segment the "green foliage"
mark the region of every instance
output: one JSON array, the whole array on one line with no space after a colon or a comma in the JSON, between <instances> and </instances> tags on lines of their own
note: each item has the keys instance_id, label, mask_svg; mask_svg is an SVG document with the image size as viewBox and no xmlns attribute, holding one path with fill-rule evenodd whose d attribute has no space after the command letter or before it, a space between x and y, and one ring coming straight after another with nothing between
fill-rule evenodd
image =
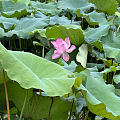
<instances>
[{"instance_id":1,"label":"green foliage","mask_svg":"<svg viewBox=\"0 0 120 120\"><path fill-rule=\"evenodd\" d=\"M34 8L35 10L39 11L44 14L47 15L56 15L60 12L57 8L57 4L55 2L51 2L47 4L41 3L37 1L38 2L31 1L30 4L30 6Z\"/></svg>"},{"instance_id":2,"label":"green foliage","mask_svg":"<svg viewBox=\"0 0 120 120\"><path fill-rule=\"evenodd\" d=\"M84 33L87 39L86 41L89 43L90 41L92 43L101 39L102 36L106 36L108 33L110 26L109 25L105 25L97 28L89 28L84 31L86 33Z\"/></svg>"},{"instance_id":3,"label":"green foliage","mask_svg":"<svg viewBox=\"0 0 120 120\"><path fill-rule=\"evenodd\" d=\"M89 74L87 74L86 84L85 87L81 86L81 88L84 92L85 97L88 107L92 112L96 114L107 118L116 120L120 119L120 115L118 111L119 111L118 105L120 104L119 102L120 98L119 97L115 95L114 90L115 90L113 86L114 85L107 85L104 83L104 79L102 78L101 74L100 74L97 72L92 72ZM82 75L83 77L83 74Z\"/></svg>"},{"instance_id":4,"label":"green foliage","mask_svg":"<svg viewBox=\"0 0 120 120\"><path fill-rule=\"evenodd\" d=\"M88 1L96 5L97 9L110 15L113 15L117 10L118 4L116 0L103 0L105 1L101 0L90 0Z\"/></svg>"},{"instance_id":5,"label":"green foliage","mask_svg":"<svg viewBox=\"0 0 120 120\"><path fill-rule=\"evenodd\" d=\"M5 117L7 113L2 69L6 70L5 71L8 95L10 106L11 119L18 119L22 115L25 120L48 120L49 116L53 120L71 120L76 119L91 120L95 120L98 115L105 118L113 120L120 120L120 110L118 106L120 106L120 86L119 88L120 80L120 45L119 41L120 37L120 31L119 0L58 0L60 1L52 0L41 0L37 1L23 0L2 0L0 3L0 67L0 86L1 90L0 95L0 119ZM70 42L76 46L76 48L73 52L69 54L70 59L67 63L61 58L52 60L52 55L55 50L50 42L61 37L64 41L66 37L70 37Z\"/></svg>"},{"instance_id":6,"label":"green foliage","mask_svg":"<svg viewBox=\"0 0 120 120\"><path fill-rule=\"evenodd\" d=\"M46 34L47 38L51 38L55 39L60 38L65 39L68 35L70 38L71 43L76 45L77 46L78 46L84 42L84 37L83 32L79 26L75 25L74 26L72 25L67 25L65 26L54 26L51 28L47 28L46 30Z\"/></svg>"},{"instance_id":7,"label":"green foliage","mask_svg":"<svg viewBox=\"0 0 120 120\"><path fill-rule=\"evenodd\" d=\"M92 6L94 6L92 4L87 1L89 0L83 0L85 1L81 0L76 0L76 2L73 0L59 0L58 5L59 8L65 9L69 8L67 9L76 9L80 8L81 10L85 10L91 7Z\"/></svg>"},{"instance_id":8,"label":"green foliage","mask_svg":"<svg viewBox=\"0 0 120 120\"><path fill-rule=\"evenodd\" d=\"M98 25L100 26L108 24L108 22L105 17L105 14L103 13L99 13L95 11L92 12L86 15L86 20L88 21L89 25L95 26Z\"/></svg>"},{"instance_id":9,"label":"green foliage","mask_svg":"<svg viewBox=\"0 0 120 120\"><path fill-rule=\"evenodd\" d=\"M20 85L21 86L26 89L32 88L41 89L46 92L49 96L61 96L70 92L71 90L71 88L74 83L74 78L68 78L73 74L60 66L47 60L34 55L30 53L20 52L15 52L6 50L1 43L0 48L0 52L1 50L0 57L0 61L7 74L10 79L15 81L19 83ZM43 69L46 68L47 66L47 69ZM22 73L22 77L21 75ZM65 87L64 85L65 83Z\"/></svg>"},{"instance_id":10,"label":"green foliage","mask_svg":"<svg viewBox=\"0 0 120 120\"><path fill-rule=\"evenodd\" d=\"M23 116L28 119L36 120L48 118L49 114L49 111L51 102L51 98L47 96L41 96L34 93L32 89L27 90L23 89L15 82L10 81L8 82L7 83L8 92L9 96L9 100L14 103L18 110L18 111L16 112L21 111L25 97L27 98L25 103L25 107L23 112ZM68 112L70 112L70 109L73 103L66 100L64 100L58 97L56 97L52 99L54 100L51 113L51 119L56 119L61 120L61 117L64 120L66 120L68 116ZM0 94L0 97L5 99L5 94L1 95L3 94ZM3 93L4 93L4 88L1 84L2 92ZM75 106L73 106L73 113L75 110ZM45 103L47 104L44 104Z\"/></svg>"},{"instance_id":11,"label":"green foliage","mask_svg":"<svg viewBox=\"0 0 120 120\"><path fill-rule=\"evenodd\" d=\"M115 36L115 34L111 32L108 32L110 33L106 36L102 38L103 44L104 42L103 47L106 57L115 58L119 63L120 61L120 56L119 58L120 48L120 43L119 42L120 36Z\"/></svg>"}]
</instances>

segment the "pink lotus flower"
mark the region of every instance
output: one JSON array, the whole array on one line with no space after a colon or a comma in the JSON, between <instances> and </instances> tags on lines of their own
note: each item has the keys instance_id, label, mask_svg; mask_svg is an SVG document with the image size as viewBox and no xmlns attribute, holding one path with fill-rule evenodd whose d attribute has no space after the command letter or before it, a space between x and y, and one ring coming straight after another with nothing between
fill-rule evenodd
<instances>
[{"instance_id":1,"label":"pink lotus flower","mask_svg":"<svg viewBox=\"0 0 120 120\"><path fill-rule=\"evenodd\" d=\"M52 59L56 59L60 57L60 56L67 62L69 59L70 58L68 53L70 53L76 48L75 45L72 45L72 47L69 39L69 37L66 37L65 40L64 40L60 38L59 38L55 41L51 41L51 42L56 49L54 52L53 56L52 54Z\"/></svg>"}]
</instances>

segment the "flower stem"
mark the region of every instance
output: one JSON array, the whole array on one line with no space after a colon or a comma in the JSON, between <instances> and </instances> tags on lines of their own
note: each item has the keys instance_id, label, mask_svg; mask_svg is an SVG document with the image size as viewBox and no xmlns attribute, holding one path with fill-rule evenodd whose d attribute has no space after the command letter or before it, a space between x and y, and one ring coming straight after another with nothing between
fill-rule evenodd
<instances>
[{"instance_id":1,"label":"flower stem","mask_svg":"<svg viewBox=\"0 0 120 120\"><path fill-rule=\"evenodd\" d=\"M49 110L49 120L50 120L50 116L52 107L54 100L53 102L53 97L51 97L51 104Z\"/></svg>"},{"instance_id":2,"label":"flower stem","mask_svg":"<svg viewBox=\"0 0 120 120\"><path fill-rule=\"evenodd\" d=\"M71 120L73 107L74 103L74 99L73 99L71 108L70 115L68 120Z\"/></svg>"},{"instance_id":3,"label":"flower stem","mask_svg":"<svg viewBox=\"0 0 120 120\"><path fill-rule=\"evenodd\" d=\"M22 120L22 117L25 106L27 98L27 90L26 93L24 101L21 112L20 116L20 120Z\"/></svg>"},{"instance_id":4,"label":"flower stem","mask_svg":"<svg viewBox=\"0 0 120 120\"><path fill-rule=\"evenodd\" d=\"M5 72L3 68L2 70L3 74L3 78L5 91L6 98L7 110L8 116L8 120L10 120L10 115L9 104L8 95L6 82L5 76Z\"/></svg>"}]
</instances>

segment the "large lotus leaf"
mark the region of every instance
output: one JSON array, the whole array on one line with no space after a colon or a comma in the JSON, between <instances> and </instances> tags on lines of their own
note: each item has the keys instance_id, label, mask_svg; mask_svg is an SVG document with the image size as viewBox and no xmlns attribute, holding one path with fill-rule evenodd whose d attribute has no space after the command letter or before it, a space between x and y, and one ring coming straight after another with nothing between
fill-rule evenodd
<instances>
[{"instance_id":1,"label":"large lotus leaf","mask_svg":"<svg viewBox=\"0 0 120 120\"><path fill-rule=\"evenodd\" d=\"M84 31L84 34L86 38L86 41L89 43L94 43L96 41L100 40L101 38L102 37L107 35L110 27L107 23L106 25L101 26L97 28L89 28Z\"/></svg>"},{"instance_id":2,"label":"large lotus leaf","mask_svg":"<svg viewBox=\"0 0 120 120\"><path fill-rule=\"evenodd\" d=\"M33 89L31 89L27 90L20 87L19 84L13 81L11 81L7 79L8 82L6 82L7 86L8 95L10 106L10 107L14 105L18 105L16 106L20 109L17 109L21 111L21 109L22 109L25 97L27 95L26 103L28 103L33 94ZM4 85L2 84L0 84L1 90L0 96L1 100L0 98L0 104L4 103L5 101L5 97L6 99L5 94ZM2 110L3 112L6 108L5 104L2 104L4 105L0 108L0 112ZM11 114L13 114L12 111Z\"/></svg>"},{"instance_id":3,"label":"large lotus leaf","mask_svg":"<svg viewBox=\"0 0 120 120\"><path fill-rule=\"evenodd\" d=\"M27 9L24 9L19 11L15 10L17 11L7 12L1 12L1 15L5 17L10 18L17 17L19 19L24 16L30 15L32 12L32 10L27 11Z\"/></svg>"},{"instance_id":4,"label":"large lotus leaf","mask_svg":"<svg viewBox=\"0 0 120 120\"><path fill-rule=\"evenodd\" d=\"M90 0L88 1L96 5L97 9L101 11L111 15L115 13L118 6L118 4L116 0L103 0L105 1L101 0Z\"/></svg>"},{"instance_id":5,"label":"large lotus leaf","mask_svg":"<svg viewBox=\"0 0 120 120\"><path fill-rule=\"evenodd\" d=\"M68 9L66 8L71 9L79 9L84 10L93 6L93 4L89 3L88 0L75 0L77 1L71 0L59 0L58 3L58 7L62 9Z\"/></svg>"},{"instance_id":6,"label":"large lotus leaf","mask_svg":"<svg viewBox=\"0 0 120 120\"><path fill-rule=\"evenodd\" d=\"M76 45L77 46L78 46L84 42L84 37L82 29L77 25L68 25L64 26L54 26L50 28L50 27L46 29L46 34L47 38L54 38L56 40L58 38L66 39L64 38L66 37L68 36L70 39L71 43Z\"/></svg>"},{"instance_id":7,"label":"large lotus leaf","mask_svg":"<svg viewBox=\"0 0 120 120\"><path fill-rule=\"evenodd\" d=\"M14 2L10 0L9 2L4 2L3 0L3 11L1 13L2 16L10 18L15 17L19 18L20 19L22 17L29 15L31 15L31 13L36 13L36 11L40 11L45 14L52 14L52 16L54 11L55 13L55 8L57 12L56 14L58 14L58 10L56 8L57 8L56 3L51 3L47 4L38 2L34 2L32 1L28 4L27 4L23 2Z\"/></svg>"},{"instance_id":8,"label":"large lotus leaf","mask_svg":"<svg viewBox=\"0 0 120 120\"><path fill-rule=\"evenodd\" d=\"M26 89L32 88L41 89L47 93L49 97L50 96L61 96L70 92L71 90L71 88L74 83L74 78L71 78L72 73L57 64L37 56L30 53L23 52L11 51L5 49L1 43L0 45L0 61L7 74L10 79L15 81L19 83L20 85L21 86Z\"/></svg>"},{"instance_id":9,"label":"large lotus leaf","mask_svg":"<svg viewBox=\"0 0 120 120\"><path fill-rule=\"evenodd\" d=\"M0 63L0 84L3 84L3 76L2 65ZM10 79L8 77L6 72L5 71L6 81L10 81Z\"/></svg>"},{"instance_id":10,"label":"large lotus leaf","mask_svg":"<svg viewBox=\"0 0 120 120\"><path fill-rule=\"evenodd\" d=\"M18 83L12 81L8 81L10 82L7 82L8 95L9 99L10 102L14 103L14 104L18 110L19 111L21 111L25 98L26 98L25 106L23 112L23 117L27 119L31 119L30 118L33 120L48 119L50 106L52 99L52 98L44 96L37 95L32 89L26 90L20 87ZM58 97L54 97L53 99L53 103L51 111L51 119L54 120L67 120L68 114L68 112L70 112L72 106L72 102L66 101L68 100L63 100ZM4 102L5 101L4 85L0 85L1 90L0 94L0 98L3 98L4 98ZM72 115L75 111L75 105L73 105ZM0 103L2 103L1 99L0 99Z\"/></svg>"},{"instance_id":11,"label":"large lotus leaf","mask_svg":"<svg viewBox=\"0 0 120 120\"><path fill-rule=\"evenodd\" d=\"M119 63L120 61L120 54L119 56L120 52L120 41L119 43L120 36L116 36L113 32L109 32L109 34L101 39L101 40L104 44L103 45L103 49L105 53L105 56L111 58L115 58Z\"/></svg>"},{"instance_id":12,"label":"large lotus leaf","mask_svg":"<svg viewBox=\"0 0 120 120\"><path fill-rule=\"evenodd\" d=\"M94 25L92 26L99 25L100 26L108 24L107 19L106 21L105 14L103 13L99 13L95 11L94 11L90 13L85 15L86 17L86 19L90 25Z\"/></svg>"},{"instance_id":13,"label":"large lotus leaf","mask_svg":"<svg viewBox=\"0 0 120 120\"><path fill-rule=\"evenodd\" d=\"M18 22L16 18L9 18L9 19L4 17L0 17L0 38L4 36L10 36L6 33L9 31L14 30L15 26Z\"/></svg>"},{"instance_id":14,"label":"large lotus leaf","mask_svg":"<svg viewBox=\"0 0 120 120\"><path fill-rule=\"evenodd\" d=\"M19 2L21 1L17 2L12 1L14 0L9 0L5 1L7 0L2 0L2 11L5 12L9 12L7 11L11 12L10 11L20 10L27 7L26 3L24 2Z\"/></svg>"},{"instance_id":15,"label":"large lotus leaf","mask_svg":"<svg viewBox=\"0 0 120 120\"><path fill-rule=\"evenodd\" d=\"M1 15L8 18L16 17L20 19L21 17L25 16L30 15L33 10L30 10L28 6L27 6L25 2L15 2L12 0L7 1L3 0L2 3L2 8Z\"/></svg>"},{"instance_id":16,"label":"large lotus leaf","mask_svg":"<svg viewBox=\"0 0 120 120\"><path fill-rule=\"evenodd\" d=\"M41 29L48 25L49 24L49 20L47 16L43 16L45 17L37 18L32 17L34 18L27 18L27 17L20 20L18 24L19 25L16 25L15 29L12 31L10 32L13 34L17 34L19 37L24 38L28 38L32 36L28 33L36 29Z\"/></svg>"},{"instance_id":17,"label":"large lotus leaf","mask_svg":"<svg viewBox=\"0 0 120 120\"><path fill-rule=\"evenodd\" d=\"M38 14L40 15L39 18L31 17L21 18L23 19L18 20L15 18L10 18L0 17L0 21L5 27L6 28L10 28L13 24L15 27L16 28L12 30L5 33L4 32L3 28L0 32L0 37L4 37L5 36L10 37L14 34L16 34L18 37L23 38L27 38L27 39L31 37L32 37L32 35L28 33L30 32L37 29L41 29L48 25L49 23L49 17L46 16L42 14Z\"/></svg>"},{"instance_id":18,"label":"large lotus leaf","mask_svg":"<svg viewBox=\"0 0 120 120\"><path fill-rule=\"evenodd\" d=\"M60 17L57 15L56 16L52 16L50 17L50 21L49 25L72 25L70 24L75 25L79 25L79 22L77 21L72 21L68 19L68 18L64 16Z\"/></svg>"},{"instance_id":19,"label":"large lotus leaf","mask_svg":"<svg viewBox=\"0 0 120 120\"><path fill-rule=\"evenodd\" d=\"M104 13L99 13L95 11L88 13L83 13L79 8L76 12L78 17L84 16L89 24L89 25L94 26L98 25L99 26L106 25L110 23L106 20L105 15Z\"/></svg>"},{"instance_id":20,"label":"large lotus leaf","mask_svg":"<svg viewBox=\"0 0 120 120\"><path fill-rule=\"evenodd\" d=\"M47 4L38 2L39 1L31 1L30 4L30 6L34 8L36 10L41 12L46 15L58 15L59 11L60 12L57 8L57 3L53 2L51 2Z\"/></svg>"},{"instance_id":21,"label":"large lotus leaf","mask_svg":"<svg viewBox=\"0 0 120 120\"><path fill-rule=\"evenodd\" d=\"M68 20L68 18L64 16L61 17L57 16L53 16L51 17L50 18L50 23L48 24L53 25L57 24L62 25L70 25L71 24L71 20Z\"/></svg>"},{"instance_id":22,"label":"large lotus leaf","mask_svg":"<svg viewBox=\"0 0 120 120\"><path fill-rule=\"evenodd\" d=\"M99 73L95 72L91 72L89 75L87 71L87 74L84 75L87 77L86 82L85 88L84 86L81 86L81 90L82 89L85 96L85 97L89 110L97 115L99 115L106 118L113 120L117 120L120 119L120 108L118 107L120 104L120 97L116 96L114 92L115 90L113 86L114 85L109 85L105 84L104 79L102 78L103 76Z\"/></svg>"}]
</instances>

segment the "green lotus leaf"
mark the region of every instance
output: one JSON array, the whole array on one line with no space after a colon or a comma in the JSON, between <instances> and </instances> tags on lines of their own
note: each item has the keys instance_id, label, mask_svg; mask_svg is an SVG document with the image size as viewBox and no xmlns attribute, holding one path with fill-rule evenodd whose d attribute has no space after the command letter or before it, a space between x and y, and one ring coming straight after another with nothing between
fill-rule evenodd
<instances>
[{"instance_id":1,"label":"green lotus leaf","mask_svg":"<svg viewBox=\"0 0 120 120\"><path fill-rule=\"evenodd\" d=\"M28 11L25 9L24 9L20 11L8 12L1 12L1 15L5 17L9 18L18 17L16 18L20 19L20 17L27 16L27 15L31 15L32 11Z\"/></svg>"},{"instance_id":2,"label":"green lotus leaf","mask_svg":"<svg viewBox=\"0 0 120 120\"><path fill-rule=\"evenodd\" d=\"M4 48L4 47L1 43L0 46L0 61L4 69L7 73L7 74L10 79L15 81L19 83L23 88L28 89L32 88L41 89L50 96L62 96L70 92L75 80L74 78L71 78L72 74L71 72L67 70L55 63L49 61L43 58L42 58L30 53L14 51L10 51Z\"/></svg>"},{"instance_id":3,"label":"green lotus leaf","mask_svg":"<svg viewBox=\"0 0 120 120\"><path fill-rule=\"evenodd\" d=\"M101 26L97 28L87 28L84 32L84 34L86 38L86 42L90 43L94 43L96 41L100 40L102 37L107 35L110 27L107 23L106 25Z\"/></svg>"},{"instance_id":4,"label":"green lotus leaf","mask_svg":"<svg viewBox=\"0 0 120 120\"><path fill-rule=\"evenodd\" d=\"M68 9L66 8L71 9L76 9L74 10L78 9L85 10L89 8L95 6L87 1L89 0L75 0L77 1L71 0L59 0L58 3L58 8L64 9Z\"/></svg>"},{"instance_id":5,"label":"green lotus leaf","mask_svg":"<svg viewBox=\"0 0 120 120\"><path fill-rule=\"evenodd\" d=\"M46 15L59 15L57 14L61 11L57 9L57 4L55 2L51 2L47 4L43 3L41 3L38 1L30 1L30 6L36 10L37 11L39 11Z\"/></svg>"},{"instance_id":6,"label":"green lotus leaf","mask_svg":"<svg viewBox=\"0 0 120 120\"><path fill-rule=\"evenodd\" d=\"M26 3L28 1L20 2L22 1L16 2L15 2L12 0L6 1L4 0L0 3L2 3L2 6L1 15L8 18L16 17L20 19L21 17L25 16L30 15L33 10L32 9L30 10Z\"/></svg>"},{"instance_id":7,"label":"green lotus leaf","mask_svg":"<svg viewBox=\"0 0 120 120\"><path fill-rule=\"evenodd\" d=\"M35 30L38 29L42 29L49 24L49 17L46 16L42 14L38 14L40 15L39 18L32 17L28 17L22 18L19 20L18 20L15 18L10 18L0 17L0 22L6 27L4 28L10 29L10 27L14 25L15 26L14 29L9 31L5 33L4 30L5 29L0 28L1 29L0 32L0 36L1 38L5 36L8 37L10 37L14 35L12 34L16 34L18 37L26 39L31 38L33 35L30 34L30 32Z\"/></svg>"},{"instance_id":8,"label":"green lotus leaf","mask_svg":"<svg viewBox=\"0 0 120 120\"><path fill-rule=\"evenodd\" d=\"M101 40L104 44L103 45L103 49L105 53L105 57L114 58L119 62L120 62L120 54L119 56L120 52L120 43L119 42L120 36L116 36L111 30L108 35L102 38Z\"/></svg>"},{"instance_id":9,"label":"green lotus leaf","mask_svg":"<svg viewBox=\"0 0 120 120\"><path fill-rule=\"evenodd\" d=\"M92 26L99 25L100 26L108 24L108 22L105 17L105 14L103 13L99 13L95 11L94 11L90 13L85 15L86 17L86 19L90 25L94 25Z\"/></svg>"},{"instance_id":10,"label":"green lotus leaf","mask_svg":"<svg viewBox=\"0 0 120 120\"><path fill-rule=\"evenodd\" d=\"M19 84L13 81L9 81L8 83L7 81L7 87L8 91L9 101L13 103L17 109L18 111L22 111L21 110L23 106L24 101L25 103L25 104L23 112L23 117L27 119L31 118L33 120L48 119L50 106L51 104L52 98L47 96L41 96L32 91L34 90L32 89L27 90L20 87ZM64 100L58 97L54 97L53 99L53 103L51 111L51 119L56 120L54 119L61 120L66 120L68 117L68 113L70 112L72 104L73 103L67 100ZM1 90L0 95L0 102L3 107L1 108L0 106L0 111L2 108L6 109L6 106L1 103L4 103L5 101L5 97L4 86L2 83L0 86ZM75 104L73 105L72 114L75 112ZM4 101L4 102L2 101L3 99ZM26 102L25 100L26 98Z\"/></svg>"},{"instance_id":11,"label":"green lotus leaf","mask_svg":"<svg viewBox=\"0 0 120 120\"><path fill-rule=\"evenodd\" d=\"M56 25L54 24L65 25L70 25L71 24L71 20L68 20L68 18L63 16L62 17L56 16L52 16L54 17L50 17L50 25Z\"/></svg>"},{"instance_id":12,"label":"green lotus leaf","mask_svg":"<svg viewBox=\"0 0 120 120\"><path fill-rule=\"evenodd\" d=\"M9 1L3 0L1 1L2 7L2 11L5 12L11 12L17 10L21 10L27 7L27 3L26 5L27 0L24 0L24 2L18 1L19 2L15 2L12 0L7 0Z\"/></svg>"},{"instance_id":13,"label":"green lotus leaf","mask_svg":"<svg viewBox=\"0 0 120 120\"><path fill-rule=\"evenodd\" d=\"M85 79L81 79L84 81L84 80L86 81L83 87L82 85L81 88L82 89L88 106L89 110L95 114L112 120L116 120L120 119L120 108L118 107L120 104L120 97L116 96L115 93L115 87L114 89L113 85L109 85L105 84L102 74L101 74L97 72L89 72L89 73L88 75L88 71L84 71L83 72L81 75L83 78L83 74ZM85 74L84 72L85 72L87 73Z\"/></svg>"},{"instance_id":14,"label":"green lotus leaf","mask_svg":"<svg viewBox=\"0 0 120 120\"><path fill-rule=\"evenodd\" d=\"M88 1L96 5L97 9L110 15L112 15L117 11L118 3L116 0L103 0L105 1L101 0L90 0Z\"/></svg>"},{"instance_id":15,"label":"green lotus leaf","mask_svg":"<svg viewBox=\"0 0 120 120\"><path fill-rule=\"evenodd\" d=\"M78 46L84 42L84 37L82 29L81 30L80 26L76 25L67 25L65 26L58 26L48 27L46 30L46 34L47 38L54 38L56 41L57 38L61 38L64 39L68 36L70 39L71 43L76 45L77 46Z\"/></svg>"}]
</instances>

